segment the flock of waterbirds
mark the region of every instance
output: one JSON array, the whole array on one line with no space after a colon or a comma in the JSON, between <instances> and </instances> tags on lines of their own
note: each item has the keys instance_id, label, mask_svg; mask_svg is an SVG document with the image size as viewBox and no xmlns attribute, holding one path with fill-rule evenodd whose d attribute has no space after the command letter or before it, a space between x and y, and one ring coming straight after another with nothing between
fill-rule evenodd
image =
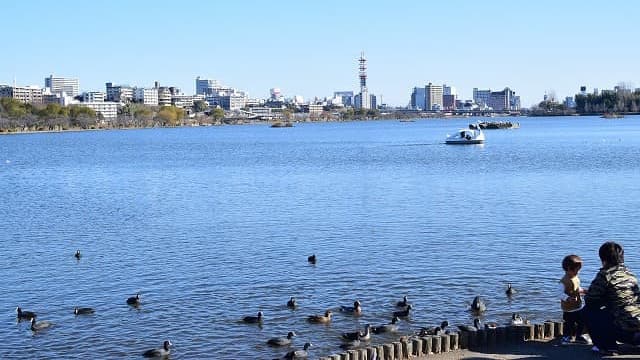
<instances>
[{"instance_id":1,"label":"flock of waterbirds","mask_svg":"<svg viewBox=\"0 0 640 360\"><path fill-rule=\"evenodd\" d=\"M22 310L19 305L16 309L17 317L17 322L26 321L30 321L30 329L34 334L46 331L48 329L54 327L54 323L44 320L40 321L36 321L37 315L34 311ZM167 357L170 353L170 348L173 344L168 340L164 340L162 348L152 349L148 350L142 353L142 356L149 358L160 358ZM95 314L95 309L90 307L75 307L73 311L74 315L78 316L85 315L91 315ZM141 305L140 294L135 294L137 295L127 298L126 304L135 308L137 308ZM82 255L78 249L73 256L80 262Z\"/></svg>"},{"instance_id":2,"label":"flock of waterbirds","mask_svg":"<svg viewBox=\"0 0 640 360\"><path fill-rule=\"evenodd\" d=\"M341 334L342 343L340 347L344 349L354 349L371 340L371 334L393 333L398 331L398 320L408 318L413 308L406 295L396 303L397 310L393 312L391 323L374 326L367 324L364 329L353 332L345 332ZM17 322L30 321L30 328L35 334L46 330L54 326L53 322L45 321L36 321L37 315L34 311L22 310L20 306L16 307ZM471 303L470 310L476 316L472 325L458 325L459 331L476 331L481 328L480 319L477 317L486 311L486 304L481 296L476 296ZM449 324L445 319L439 326L429 327L422 327L413 332L416 336L439 335L450 333ZM164 340L162 348L148 350L142 353L142 356L151 358L166 357L170 355L172 343L168 340ZM293 346L293 339L296 335L294 331L289 331L286 337L277 337L269 339L266 343L270 346L277 347ZM281 359L304 359L308 357L308 351L312 346L311 342L306 342L302 349L295 349L287 352ZM322 314L307 315L308 323L327 324L331 322L333 313L330 308ZM362 315L363 309L359 300L355 300L352 306L340 306L338 312L358 316ZM256 316L244 316L242 322L249 324L257 324L262 325L264 318L262 311L258 311ZM75 307L73 311L75 316L95 314L95 309L88 307ZM133 307L138 308L141 304L140 293L126 299L126 304ZM513 313L510 321L510 325L521 325L525 322L519 314ZM286 304L288 308L295 310L299 307L295 297L290 297ZM509 298L517 292L509 283L505 293ZM315 265L318 257L314 254L307 258L309 263ZM484 328L495 328L499 324L492 322L484 323ZM80 262L82 255L78 249L73 256Z\"/></svg>"},{"instance_id":3,"label":"flock of waterbirds","mask_svg":"<svg viewBox=\"0 0 640 360\"><path fill-rule=\"evenodd\" d=\"M407 319L410 315L413 307L406 295L396 303L396 309L392 314L392 319L390 323L374 326L366 324L364 329L353 332L343 332L340 337L342 343L339 347L346 350L358 348L370 341L373 334L393 333L398 331L400 319ZM474 321L472 325L458 325L458 330L472 332L477 331L483 327L487 329L495 328L499 326L496 322L487 322L482 325L479 318L486 310L487 306L482 297L476 296L472 301L469 310L474 314ZM448 328L449 324L446 320L441 322L439 326L427 327L421 327L415 330L413 335L420 336L449 334L453 331ZM275 337L266 341L267 345L275 347L289 347L293 345L293 339L296 335L294 331L289 331L286 337ZM331 324L333 313L332 309L328 309L322 314L307 315L307 322L315 324ZM308 355L308 350L313 345L309 342L305 342L303 349L295 349L287 352L281 359L306 359ZM352 306L340 306L337 311L348 315L359 316L363 314L363 307L359 300L355 300ZM245 323L263 325L264 315L262 311L258 311L256 316L246 316L241 320ZM514 312L509 320L509 325L522 325L526 321L518 314ZM295 297L291 297L285 305L292 310L297 310L299 305ZM510 298L517 292L509 283L504 295ZM309 263L315 265L318 257L314 254L307 258Z\"/></svg>"}]
</instances>

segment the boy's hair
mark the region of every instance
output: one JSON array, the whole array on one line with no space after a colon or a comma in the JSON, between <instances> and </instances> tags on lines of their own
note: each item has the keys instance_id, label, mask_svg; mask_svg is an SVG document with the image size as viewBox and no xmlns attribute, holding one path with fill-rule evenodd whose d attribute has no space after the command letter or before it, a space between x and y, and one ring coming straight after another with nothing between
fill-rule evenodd
<instances>
[{"instance_id":1,"label":"boy's hair","mask_svg":"<svg viewBox=\"0 0 640 360\"><path fill-rule=\"evenodd\" d=\"M563 270L567 271L572 270L580 270L582 266L582 260L579 256L575 255L572 254L565 257L562 262L562 266Z\"/></svg>"},{"instance_id":2,"label":"boy's hair","mask_svg":"<svg viewBox=\"0 0 640 360\"><path fill-rule=\"evenodd\" d=\"M599 252L599 256L602 262L609 266L609 267L618 265L624 263L624 251L621 245L615 242L606 242L600 247Z\"/></svg>"}]
</instances>

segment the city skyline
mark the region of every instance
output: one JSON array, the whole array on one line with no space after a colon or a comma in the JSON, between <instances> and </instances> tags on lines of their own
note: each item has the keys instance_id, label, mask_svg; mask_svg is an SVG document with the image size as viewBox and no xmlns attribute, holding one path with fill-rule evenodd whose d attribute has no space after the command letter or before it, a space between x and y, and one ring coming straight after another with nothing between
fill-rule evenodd
<instances>
[{"instance_id":1,"label":"city skyline","mask_svg":"<svg viewBox=\"0 0 640 360\"><path fill-rule=\"evenodd\" d=\"M253 1L221 3L189 1L178 7L169 2L134 2L84 3L75 1L60 3L34 1L4 4L3 22L19 36L7 36L5 48L12 55L0 57L0 83L43 86L43 77L51 75L79 79L81 91L104 90L105 82L151 87L157 80L163 85L178 87L188 94L195 93L194 80L196 76L219 80L222 84L248 91L251 98L267 98L270 88L279 88L286 97L301 95L307 98L331 96L335 91L359 91L358 58L363 51L368 61L368 91L382 97L381 102L394 106L407 106L413 88L431 83L455 86L461 99L471 99L473 87L497 91L507 87L515 89L525 107L538 103L546 92L554 92L559 100L575 95L583 85L589 88L612 88L622 81L633 85L639 82L634 66L639 50L632 45L634 16L640 8L640 4L611 1L606 7L575 1L558 4L548 1L526 4L502 2L432 4L406 1L395 2L393 7L361 2L323 1L322 5L285 1L274 4Z\"/></svg>"}]
</instances>

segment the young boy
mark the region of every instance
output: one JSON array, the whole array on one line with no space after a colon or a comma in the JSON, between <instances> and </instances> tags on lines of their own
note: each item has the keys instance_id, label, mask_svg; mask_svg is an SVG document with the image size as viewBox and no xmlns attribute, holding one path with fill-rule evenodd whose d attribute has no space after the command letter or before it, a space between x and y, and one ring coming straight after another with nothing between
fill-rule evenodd
<instances>
[{"instance_id":1,"label":"young boy","mask_svg":"<svg viewBox=\"0 0 640 360\"><path fill-rule=\"evenodd\" d=\"M582 266L582 259L576 255L567 255L562 262L562 267L566 274L560 280L564 296L561 300L561 308L563 312L563 319L565 322L565 335L562 339L562 344L568 344L573 341L579 342L585 344L590 344L590 339L583 334L584 328L584 322L582 312L583 304L581 296L584 292L580 285L580 281L578 274Z\"/></svg>"}]
</instances>

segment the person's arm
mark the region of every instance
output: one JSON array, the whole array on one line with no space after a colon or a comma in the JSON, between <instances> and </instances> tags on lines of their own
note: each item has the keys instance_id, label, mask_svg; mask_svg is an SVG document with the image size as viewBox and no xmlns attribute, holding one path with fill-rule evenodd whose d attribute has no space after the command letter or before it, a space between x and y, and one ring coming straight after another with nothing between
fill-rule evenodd
<instances>
[{"instance_id":1,"label":"person's arm","mask_svg":"<svg viewBox=\"0 0 640 360\"><path fill-rule=\"evenodd\" d=\"M589 287L584 299L587 306L600 307L607 305L607 282L602 271L600 271L596 276Z\"/></svg>"}]
</instances>

